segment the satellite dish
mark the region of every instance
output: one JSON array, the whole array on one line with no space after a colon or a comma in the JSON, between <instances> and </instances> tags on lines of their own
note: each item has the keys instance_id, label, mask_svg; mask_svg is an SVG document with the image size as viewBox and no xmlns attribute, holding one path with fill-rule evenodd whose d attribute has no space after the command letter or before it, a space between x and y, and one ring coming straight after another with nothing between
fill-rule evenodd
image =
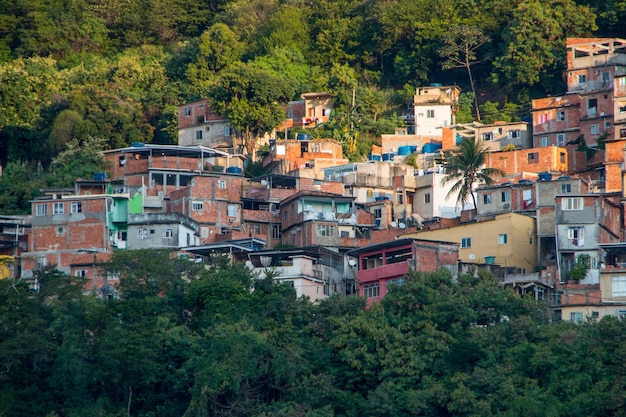
<instances>
[{"instance_id":1,"label":"satellite dish","mask_svg":"<svg viewBox=\"0 0 626 417\"><path fill-rule=\"evenodd\" d=\"M400 229L404 229L406 228L406 224L402 222L401 221L398 225L398 226Z\"/></svg>"},{"instance_id":2,"label":"satellite dish","mask_svg":"<svg viewBox=\"0 0 626 417\"><path fill-rule=\"evenodd\" d=\"M268 183L266 180L261 180L261 185L266 186Z\"/></svg>"},{"instance_id":3,"label":"satellite dish","mask_svg":"<svg viewBox=\"0 0 626 417\"><path fill-rule=\"evenodd\" d=\"M350 259L348 262L350 266L354 266L353 267L357 265L357 263L354 259Z\"/></svg>"},{"instance_id":4,"label":"satellite dish","mask_svg":"<svg viewBox=\"0 0 626 417\"><path fill-rule=\"evenodd\" d=\"M475 258L475 254L469 254L468 257L470 260L475 260L476 256Z\"/></svg>"},{"instance_id":5,"label":"satellite dish","mask_svg":"<svg viewBox=\"0 0 626 417\"><path fill-rule=\"evenodd\" d=\"M255 268L253 263L249 260L248 259L245 263L246 268L250 269L248 270L253 270Z\"/></svg>"},{"instance_id":6,"label":"satellite dish","mask_svg":"<svg viewBox=\"0 0 626 417\"><path fill-rule=\"evenodd\" d=\"M392 228L396 228L397 227L397 223L394 221L393 220L390 224L390 225Z\"/></svg>"}]
</instances>

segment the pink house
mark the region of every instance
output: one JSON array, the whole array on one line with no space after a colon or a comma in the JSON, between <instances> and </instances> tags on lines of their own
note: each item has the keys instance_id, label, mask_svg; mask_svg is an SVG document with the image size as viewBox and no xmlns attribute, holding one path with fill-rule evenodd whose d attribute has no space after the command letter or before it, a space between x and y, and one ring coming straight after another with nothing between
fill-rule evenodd
<instances>
[{"instance_id":1,"label":"pink house","mask_svg":"<svg viewBox=\"0 0 626 417\"><path fill-rule=\"evenodd\" d=\"M351 259L350 264L357 268L356 279L359 295L367 297L368 305L375 301L379 301L386 293L389 285L403 285L406 274L410 271L431 272L444 268L451 271L455 276L458 266L458 257L459 243L433 241L409 238L403 238L387 242L356 249L347 252L348 256L358 259L358 260Z\"/></svg>"}]
</instances>

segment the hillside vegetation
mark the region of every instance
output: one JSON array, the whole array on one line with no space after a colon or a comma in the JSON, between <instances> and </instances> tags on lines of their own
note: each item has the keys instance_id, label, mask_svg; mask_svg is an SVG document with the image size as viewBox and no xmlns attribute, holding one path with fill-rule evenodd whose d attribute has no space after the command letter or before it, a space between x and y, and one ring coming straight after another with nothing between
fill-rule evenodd
<instances>
[{"instance_id":1,"label":"hillside vegetation","mask_svg":"<svg viewBox=\"0 0 626 417\"><path fill-rule=\"evenodd\" d=\"M186 260L170 260L168 252L134 251L120 252L102 269L119 275L123 300L79 295L84 284L51 269L38 271L39 291L35 293L8 280L0 280L0 416L93 417L183 417L252 416L318 417L439 416L575 416L600 417L623 416L624 400L626 322L609 316L596 323L548 322L545 306L501 288L491 275L461 276L455 281L446 272L409 275L402 287L392 287L384 300L366 311L364 298L332 298L317 305L295 297L294 288L267 280L253 280L243 265L226 265L219 256L210 269Z\"/></svg>"},{"instance_id":2,"label":"hillside vegetation","mask_svg":"<svg viewBox=\"0 0 626 417\"><path fill-rule=\"evenodd\" d=\"M485 0L220 0L199 2L186 0L0 0L0 161L5 173L0 181L0 213L23 213L29 209L26 203L41 186L69 186L72 178L102 169L100 160L77 164L78 173L55 161L70 145L79 151L88 143L89 150L117 148L135 142L176 143L177 105L196 98L208 97L213 107L233 120L234 127L257 134L269 132L280 122L283 106L304 92L329 91L337 97L332 121L312 135L344 140L359 134L358 148L349 150L352 161L362 158L381 133L393 133L417 86L432 83L457 84L464 90L458 121L472 121L475 89L483 121L516 120L528 115L530 98L564 92L565 41L567 37L600 36L621 36L626 29L618 23L626 12L621 1L563 0L531 1ZM23 178L18 186L5 178Z\"/></svg>"}]
</instances>

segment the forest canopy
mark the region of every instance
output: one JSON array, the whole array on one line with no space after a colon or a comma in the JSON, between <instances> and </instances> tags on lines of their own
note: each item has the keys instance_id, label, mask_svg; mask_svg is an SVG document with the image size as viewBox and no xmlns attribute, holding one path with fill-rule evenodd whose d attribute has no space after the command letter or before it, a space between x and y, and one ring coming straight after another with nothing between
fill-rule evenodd
<instances>
[{"instance_id":1,"label":"forest canopy","mask_svg":"<svg viewBox=\"0 0 626 417\"><path fill-rule=\"evenodd\" d=\"M48 178L55 157L73 142L81 146L90 138L96 138L105 150L136 142L176 144L176 105L206 97L215 109L230 117L236 130L251 136L270 132L277 126L287 103L305 92L326 91L333 93L336 105L329 124L311 133L315 137L330 137L344 142L347 156L355 162L364 158L370 144L379 142L381 133L393 133L417 86L438 83L459 85L463 91L457 121L466 123L478 117L487 123L497 120L520 120L529 116L530 99L564 92L565 42L567 37L602 36L621 37L626 29L618 23L626 14L622 1L568 0L528 0L513 2L502 0L316 0L221 0L198 2L183 0L106 1L102 0L0 0L0 166L11 175L40 178L44 185L59 184L58 178ZM25 208L12 201L0 207L23 213ZM40 185L32 185L24 191L26 201ZM470 45L468 56L459 55L461 45Z\"/></svg>"},{"instance_id":2,"label":"forest canopy","mask_svg":"<svg viewBox=\"0 0 626 417\"><path fill-rule=\"evenodd\" d=\"M621 358L626 335L626 323L610 315L595 323L549 322L546 305L503 288L489 273L451 277L448 271L427 274L411 273L402 286L393 286L382 301L366 310L365 299L353 296L331 298L316 304L295 296L294 288L268 279L257 280L243 264L229 264L221 256L205 265L170 257L167 251L144 250L117 252L111 261L100 266L102 272L119 275L119 298L81 294L85 284L80 278L65 276L51 266L37 272L38 292L12 280L0 280L0 416L100 416L104 417L307 416L546 416L623 416L625 366Z\"/></svg>"}]
</instances>

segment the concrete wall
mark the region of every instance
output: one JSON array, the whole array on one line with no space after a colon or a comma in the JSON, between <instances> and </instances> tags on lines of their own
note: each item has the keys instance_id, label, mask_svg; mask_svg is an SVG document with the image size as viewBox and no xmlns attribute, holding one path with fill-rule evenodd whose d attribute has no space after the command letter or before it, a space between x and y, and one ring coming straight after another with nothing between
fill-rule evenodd
<instances>
[{"instance_id":1,"label":"concrete wall","mask_svg":"<svg viewBox=\"0 0 626 417\"><path fill-rule=\"evenodd\" d=\"M492 220L463 224L453 227L431 230L424 230L411 234L407 234L406 237L415 237L420 239L437 240L461 243L462 238L471 238L471 246L466 248L459 247L459 261L483 263L486 256L495 256L495 263L504 266L511 266L519 268L527 272L533 271L537 263L537 251L535 222L533 218L512 213L497 216ZM507 244L499 244L500 234L507 234Z\"/></svg>"}]
</instances>

